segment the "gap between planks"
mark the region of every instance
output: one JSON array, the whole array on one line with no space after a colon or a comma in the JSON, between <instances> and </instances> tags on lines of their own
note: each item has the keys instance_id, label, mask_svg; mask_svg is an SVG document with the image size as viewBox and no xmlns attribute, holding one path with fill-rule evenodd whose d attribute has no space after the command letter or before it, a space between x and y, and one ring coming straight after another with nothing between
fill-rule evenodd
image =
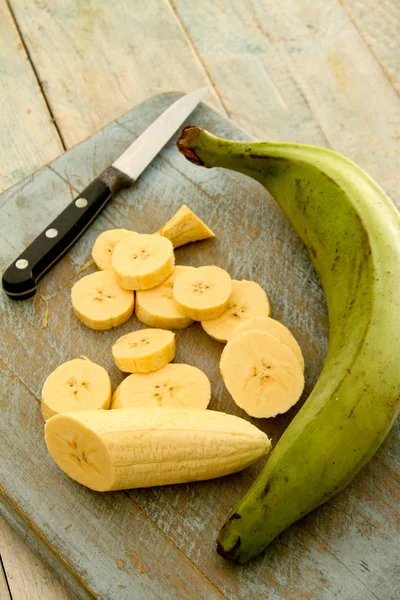
<instances>
[{"instance_id":1,"label":"gap between planks","mask_svg":"<svg viewBox=\"0 0 400 600\"><path fill-rule=\"evenodd\" d=\"M366 39L362 31L353 15L351 11L347 6L344 0L337 0L339 4L351 22L354 28L359 36L363 42L366 48L372 57L397 95L400 97L400 93L396 87L392 82L389 75L386 70L384 66L379 59Z\"/></svg>"},{"instance_id":2,"label":"gap between planks","mask_svg":"<svg viewBox=\"0 0 400 600\"><path fill-rule=\"evenodd\" d=\"M312 105L307 96L303 88L297 83L297 89L299 94L304 101L305 105L308 106L314 120L317 128L320 133L323 140L327 148L332 149L332 145L330 143L328 138L318 117L312 107ZM253 7L250 2L248 7L256 27L262 36L265 37L268 42L271 46L273 45L267 32L260 21L258 19ZM286 104L280 91L278 86L275 83L269 72L267 71L268 76L277 94L281 101L286 107ZM294 77L292 81L295 81Z\"/></svg>"},{"instance_id":3,"label":"gap between planks","mask_svg":"<svg viewBox=\"0 0 400 600\"><path fill-rule=\"evenodd\" d=\"M12 532L16 534L21 544L24 545L28 555L33 554L34 559L38 559L47 570L53 575L53 571L40 547L45 547L46 551L52 555L53 560L59 561L63 567L73 578L74 583L78 582L80 588L86 592L85 599L88 593L92 599L101 600L93 592L85 581L81 578L64 558L58 550L56 546L50 544L40 528L27 515L24 511L21 511L14 501L6 495L5 491L0 484L0 507L1 511L0 516L5 519ZM45 586L43 589L50 593L52 597L37 596L33 599L24 595L25 590L19 588L15 588L12 593L15 600L59 600L78 599L73 590L69 587L67 578L65 580L63 574L59 579L55 573L53 579L55 590L52 590L43 582ZM19 534L18 527L14 529L13 524L13 520L14 516L25 523L30 532L26 535L26 539ZM34 538L36 552L28 546L28 540ZM21 579L16 579L18 587ZM56 591L57 596L53 596L52 591ZM9 521L7 517L11 515ZM79 598L83 598L80 594Z\"/></svg>"},{"instance_id":4,"label":"gap between planks","mask_svg":"<svg viewBox=\"0 0 400 600\"><path fill-rule=\"evenodd\" d=\"M196 46L192 40L172 0L165 0L166 3L176 20L182 32L186 39L188 44L192 51L204 73L210 86L213 90L219 101L224 110L225 116L231 117L226 105L222 97L217 90L216 86L210 73L205 64L202 60Z\"/></svg>"},{"instance_id":5,"label":"gap between planks","mask_svg":"<svg viewBox=\"0 0 400 600\"><path fill-rule=\"evenodd\" d=\"M6 5L9 11L14 24L29 62L43 98L45 105L49 113L51 122L52 122L64 151L66 151L67 147L64 140L56 119L48 99L45 92L37 70L31 55L28 47L24 39L23 35L16 17L10 2L10 0L5 0Z\"/></svg>"},{"instance_id":6,"label":"gap between planks","mask_svg":"<svg viewBox=\"0 0 400 600\"><path fill-rule=\"evenodd\" d=\"M7 520L2 509L1 523L2 533L2 545L4 549L2 553L3 566L12 600L73 600L65 589L65 581L55 578L40 556L28 547L24 538L20 536ZM1 500L0 505L4 506Z\"/></svg>"},{"instance_id":7,"label":"gap between planks","mask_svg":"<svg viewBox=\"0 0 400 600\"><path fill-rule=\"evenodd\" d=\"M2 557L0 553L0 592L3 599L3 594L4 596L4 600L12 600L12 597L10 587L8 581L4 564ZM7 598L6 594L8 594Z\"/></svg>"}]
</instances>

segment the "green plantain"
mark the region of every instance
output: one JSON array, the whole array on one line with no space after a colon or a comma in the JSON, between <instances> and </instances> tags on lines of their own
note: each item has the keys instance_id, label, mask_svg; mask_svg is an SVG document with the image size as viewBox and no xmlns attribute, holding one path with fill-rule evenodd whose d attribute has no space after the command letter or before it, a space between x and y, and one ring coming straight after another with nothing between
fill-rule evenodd
<instances>
[{"instance_id":1,"label":"green plantain","mask_svg":"<svg viewBox=\"0 0 400 600\"><path fill-rule=\"evenodd\" d=\"M236 142L218 138L197 127L187 127L177 143L180 151L195 164L231 169L252 177L265 186L278 202L306 246L319 275L326 296L329 318L329 345L324 367L312 392L277 444L260 475L230 515L219 535L217 551L225 557L242 564L257 555L279 534L292 523L329 499L346 486L369 460L385 438L398 413L400 401L400 217L395 207L379 186L361 169L341 155L323 148L288 143Z\"/></svg>"}]
</instances>

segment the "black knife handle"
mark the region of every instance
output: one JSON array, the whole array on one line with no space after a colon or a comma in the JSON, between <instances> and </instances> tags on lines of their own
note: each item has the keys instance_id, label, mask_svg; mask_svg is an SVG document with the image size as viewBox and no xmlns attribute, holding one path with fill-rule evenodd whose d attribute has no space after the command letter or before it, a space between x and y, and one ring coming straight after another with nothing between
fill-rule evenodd
<instances>
[{"instance_id":1,"label":"black knife handle","mask_svg":"<svg viewBox=\"0 0 400 600\"><path fill-rule=\"evenodd\" d=\"M2 286L7 295L13 299L25 299L33 296L36 292L38 281L62 256L75 242L105 206L109 200L120 188L132 185L134 181L114 167L109 167L97 178L92 181L42 232L5 271L2 278Z\"/></svg>"}]
</instances>

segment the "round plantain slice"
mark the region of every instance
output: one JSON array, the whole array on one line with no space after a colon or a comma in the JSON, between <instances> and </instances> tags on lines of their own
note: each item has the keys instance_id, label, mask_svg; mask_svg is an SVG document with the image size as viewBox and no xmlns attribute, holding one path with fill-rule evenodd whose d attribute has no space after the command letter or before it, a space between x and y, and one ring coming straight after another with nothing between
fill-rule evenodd
<instances>
[{"instance_id":1,"label":"round plantain slice","mask_svg":"<svg viewBox=\"0 0 400 600\"><path fill-rule=\"evenodd\" d=\"M118 339L112 347L112 353L116 366L122 371L130 373L145 373L160 369L166 365L174 359L176 350L175 343L175 335L173 332L161 329L142 329L125 335Z\"/></svg>"},{"instance_id":2,"label":"round plantain slice","mask_svg":"<svg viewBox=\"0 0 400 600\"><path fill-rule=\"evenodd\" d=\"M137 406L150 407L191 408L206 409L210 401L211 395L211 388L210 383L205 373L196 367L185 364L168 364L160 370L145 374L133 374L127 377L119 386L113 395L111 408L124 408Z\"/></svg>"},{"instance_id":3,"label":"round plantain slice","mask_svg":"<svg viewBox=\"0 0 400 600\"><path fill-rule=\"evenodd\" d=\"M221 375L227 388L237 405L254 418L273 417L290 409L299 399L304 388L304 375L297 358L293 351L278 338L267 332L254 330L243 332L232 339L225 347L222 353L220 364Z\"/></svg>"},{"instance_id":4,"label":"round plantain slice","mask_svg":"<svg viewBox=\"0 0 400 600\"><path fill-rule=\"evenodd\" d=\"M239 323L243 322L251 317L258 316L268 317L270 313L270 304L267 295L260 285L253 281L241 280L243 281L232 280L232 291L227 308L218 318L202 322L202 326L208 335L220 342L226 342L231 338L233 331Z\"/></svg>"},{"instance_id":5,"label":"round plantain slice","mask_svg":"<svg viewBox=\"0 0 400 600\"><path fill-rule=\"evenodd\" d=\"M111 401L111 385L109 377L105 369L86 358L78 358L66 362L55 369L45 380L42 390L41 407L43 418L46 420L57 414L93 409L108 409Z\"/></svg>"},{"instance_id":6,"label":"round plantain slice","mask_svg":"<svg viewBox=\"0 0 400 600\"><path fill-rule=\"evenodd\" d=\"M304 358L300 347L290 330L288 328L278 321L269 317L253 317L255 318L247 319L238 325L233 331L231 335L231 339L245 331L253 330L264 331L270 333L279 339L289 347L293 351L297 358L303 371L304 371Z\"/></svg>"},{"instance_id":7,"label":"round plantain slice","mask_svg":"<svg viewBox=\"0 0 400 600\"><path fill-rule=\"evenodd\" d=\"M166 238L156 234L138 234L126 238L117 244L112 255L112 266L117 276L118 282L123 289L132 290L143 290L152 288L159 285L172 273L175 261L172 243Z\"/></svg>"},{"instance_id":8,"label":"round plantain slice","mask_svg":"<svg viewBox=\"0 0 400 600\"><path fill-rule=\"evenodd\" d=\"M96 330L106 330L120 325L128 320L132 314L134 307L134 295L132 291L123 290L119 285L114 271L106 270L93 273L82 278L72 287L71 293L71 297L73 308L78 318L87 326Z\"/></svg>"},{"instance_id":9,"label":"round plantain slice","mask_svg":"<svg viewBox=\"0 0 400 600\"><path fill-rule=\"evenodd\" d=\"M114 249L118 242L125 238L136 235L134 232L124 229L113 229L102 232L97 238L92 249L92 257L98 269L103 270L108 270L112 269L112 264L111 260Z\"/></svg>"},{"instance_id":10,"label":"round plantain slice","mask_svg":"<svg viewBox=\"0 0 400 600\"><path fill-rule=\"evenodd\" d=\"M194 320L199 321L203 321L219 317L227 308L232 289L232 281L228 273L219 267L215 266L202 266L179 276L174 283L173 290L173 295L182 312Z\"/></svg>"},{"instance_id":11,"label":"round plantain slice","mask_svg":"<svg viewBox=\"0 0 400 600\"><path fill-rule=\"evenodd\" d=\"M194 268L189 266L176 265L170 276L158 286L147 290L141 290L136 293L136 302L135 313L139 321L151 327L155 327L165 329L182 329L187 327L193 323L192 319L183 313L174 299L173 294L173 286L175 281L180 275L194 270Z\"/></svg>"}]
</instances>

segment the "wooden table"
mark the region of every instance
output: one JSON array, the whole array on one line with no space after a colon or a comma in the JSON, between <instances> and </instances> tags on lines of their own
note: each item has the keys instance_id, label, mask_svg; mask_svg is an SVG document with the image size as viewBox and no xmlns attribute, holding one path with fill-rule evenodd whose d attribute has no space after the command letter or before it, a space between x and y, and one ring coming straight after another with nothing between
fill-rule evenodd
<instances>
[{"instance_id":1,"label":"wooden table","mask_svg":"<svg viewBox=\"0 0 400 600\"><path fill-rule=\"evenodd\" d=\"M208 102L258 138L296 141L332 147L360 164L376 179L393 199L400 199L400 52L399 48L400 4L395 0L302 0L261 1L221 0L135 0L94 1L74 0L0 0L0 191L6 189L149 96L169 90L188 91L209 84ZM0 529L0 548L2 563L0 571L0 595L2 600L62 600L69 597L63 588L3 520ZM396 482L396 471L388 469L386 476Z\"/></svg>"}]
</instances>

